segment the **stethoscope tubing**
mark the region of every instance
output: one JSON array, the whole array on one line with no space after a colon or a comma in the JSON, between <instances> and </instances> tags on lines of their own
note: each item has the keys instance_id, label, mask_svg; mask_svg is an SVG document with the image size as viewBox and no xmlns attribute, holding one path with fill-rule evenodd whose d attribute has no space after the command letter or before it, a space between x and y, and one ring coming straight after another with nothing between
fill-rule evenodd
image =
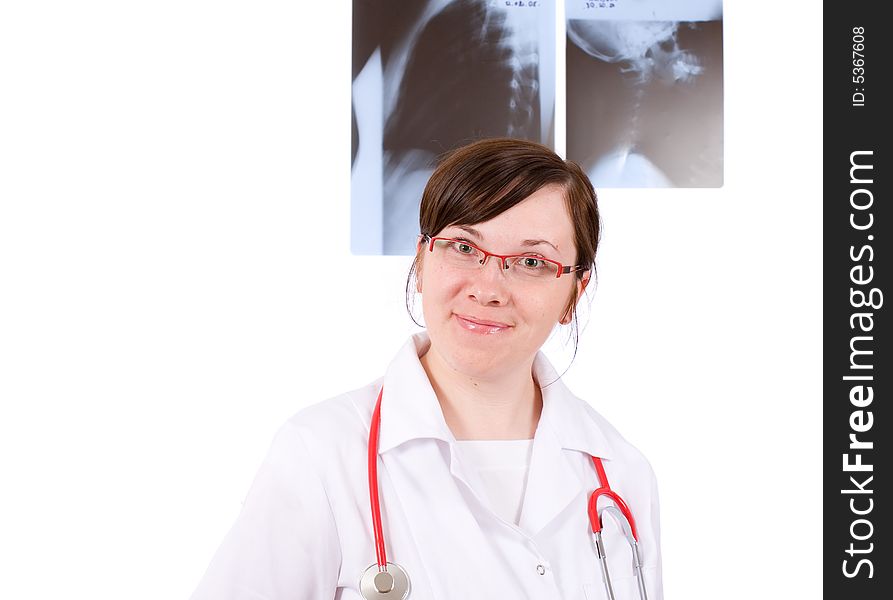
<instances>
[{"instance_id":1,"label":"stethoscope tubing","mask_svg":"<svg viewBox=\"0 0 893 600\"><path fill-rule=\"evenodd\" d=\"M591 458L594 464L599 481L600 487L593 491L589 499L588 512L593 533L600 533L602 526L598 513L597 505L598 499L604 496L612 500L622 513L629 523L634 538L638 543L639 539L636 527L635 522L630 509L623 499L615 492L610 487L601 458L592 456Z\"/></svg>"},{"instance_id":2,"label":"stethoscope tubing","mask_svg":"<svg viewBox=\"0 0 893 600\"><path fill-rule=\"evenodd\" d=\"M602 536L603 518L597 507L598 500L603 497L609 498L615 504L604 508L602 512L614 513L615 518L618 510L626 521L629 527L625 534L630 545L632 553L640 600L647 600L647 595L639 546L639 539L634 518L626 502L615 492L611 489L601 458L592 456L592 460L599 480L600 487L591 493L589 500L588 511L591 527L594 535L597 554L608 599L615 600L615 595L608 567L604 543Z\"/></svg>"},{"instance_id":3,"label":"stethoscope tubing","mask_svg":"<svg viewBox=\"0 0 893 600\"><path fill-rule=\"evenodd\" d=\"M376 552L376 561L381 572L386 570L387 561L385 545L381 519L380 503L377 472L378 445L380 422L380 412L383 390L382 385L373 413L370 428L370 434L368 448L368 473L371 509Z\"/></svg>"}]
</instances>

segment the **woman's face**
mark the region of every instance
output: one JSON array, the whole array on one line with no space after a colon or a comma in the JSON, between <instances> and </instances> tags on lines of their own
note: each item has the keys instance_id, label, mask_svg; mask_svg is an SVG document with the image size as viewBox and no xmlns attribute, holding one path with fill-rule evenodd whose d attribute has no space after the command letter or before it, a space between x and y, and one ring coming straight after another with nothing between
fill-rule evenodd
<instances>
[{"instance_id":1,"label":"woman's face","mask_svg":"<svg viewBox=\"0 0 893 600\"><path fill-rule=\"evenodd\" d=\"M433 351L451 368L470 377L481 379L495 378L522 367L529 367L536 353L559 321L567 322L571 315L566 310L572 294L577 299L585 286L573 273L533 280L518 280L502 270L500 260L491 257L482 268L458 269L424 246L419 271L419 290L422 294L423 312ZM563 188L548 184L517 205L488 221L468 226L449 226L434 237L461 238L486 251L502 255L528 254L554 260L566 266L574 265L576 257L573 226L565 204Z\"/></svg>"}]
</instances>

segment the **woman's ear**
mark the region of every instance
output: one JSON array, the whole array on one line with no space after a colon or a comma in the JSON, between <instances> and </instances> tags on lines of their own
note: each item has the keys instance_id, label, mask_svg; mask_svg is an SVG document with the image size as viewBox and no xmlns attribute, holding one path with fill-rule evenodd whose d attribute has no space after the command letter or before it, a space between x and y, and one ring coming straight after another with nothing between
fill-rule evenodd
<instances>
[{"instance_id":1,"label":"woman's ear","mask_svg":"<svg viewBox=\"0 0 893 600\"><path fill-rule=\"evenodd\" d=\"M580 298L588 285L590 281L591 275L591 271L587 270L584 273L581 279L577 281L577 301Z\"/></svg>"},{"instance_id":2,"label":"woman's ear","mask_svg":"<svg viewBox=\"0 0 893 600\"><path fill-rule=\"evenodd\" d=\"M562 325L567 325L572 321L574 314L574 308L588 285L590 280L590 272L586 271L583 276L575 282L575 293L572 302L570 302L568 307L559 322Z\"/></svg>"}]
</instances>

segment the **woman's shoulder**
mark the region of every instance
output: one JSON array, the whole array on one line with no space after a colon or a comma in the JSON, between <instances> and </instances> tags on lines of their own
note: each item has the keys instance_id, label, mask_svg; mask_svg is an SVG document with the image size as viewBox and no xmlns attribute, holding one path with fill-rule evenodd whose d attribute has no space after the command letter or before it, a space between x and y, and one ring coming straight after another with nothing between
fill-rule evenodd
<instances>
[{"instance_id":1,"label":"woman's shoulder","mask_svg":"<svg viewBox=\"0 0 893 600\"><path fill-rule=\"evenodd\" d=\"M569 399L574 405L585 427L591 427L604 439L614 457L629 465L636 465L648 471L653 471L650 463L643 453L631 442L606 418L588 402L572 394Z\"/></svg>"},{"instance_id":2,"label":"woman's shoulder","mask_svg":"<svg viewBox=\"0 0 893 600\"><path fill-rule=\"evenodd\" d=\"M277 436L298 437L312 454L322 451L330 451L367 443L371 417L378 391L381 386L381 378L364 386L312 404L298 411L284 423Z\"/></svg>"}]
</instances>

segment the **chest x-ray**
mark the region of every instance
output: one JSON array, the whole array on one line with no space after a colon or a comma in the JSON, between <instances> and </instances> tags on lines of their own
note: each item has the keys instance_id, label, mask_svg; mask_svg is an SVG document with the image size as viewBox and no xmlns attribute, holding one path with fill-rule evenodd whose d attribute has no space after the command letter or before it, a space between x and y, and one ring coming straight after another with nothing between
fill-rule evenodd
<instances>
[{"instance_id":1,"label":"chest x-ray","mask_svg":"<svg viewBox=\"0 0 893 600\"><path fill-rule=\"evenodd\" d=\"M723 119L722 0L639 0L579 1L567 1L567 157L580 163L596 187L720 187L723 181Z\"/></svg>"},{"instance_id":2,"label":"chest x-ray","mask_svg":"<svg viewBox=\"0 0 893 600\"><path fill-rule=\"evenodd\" d=\"M512 136L552 145L555 96L555 8L553 0L530 2L479 0L353 0L353 35L351 243L354 254L414 254L418 225L418 208L423 188L440 154L484 136Z\"/></svg>"}]
</instances>

